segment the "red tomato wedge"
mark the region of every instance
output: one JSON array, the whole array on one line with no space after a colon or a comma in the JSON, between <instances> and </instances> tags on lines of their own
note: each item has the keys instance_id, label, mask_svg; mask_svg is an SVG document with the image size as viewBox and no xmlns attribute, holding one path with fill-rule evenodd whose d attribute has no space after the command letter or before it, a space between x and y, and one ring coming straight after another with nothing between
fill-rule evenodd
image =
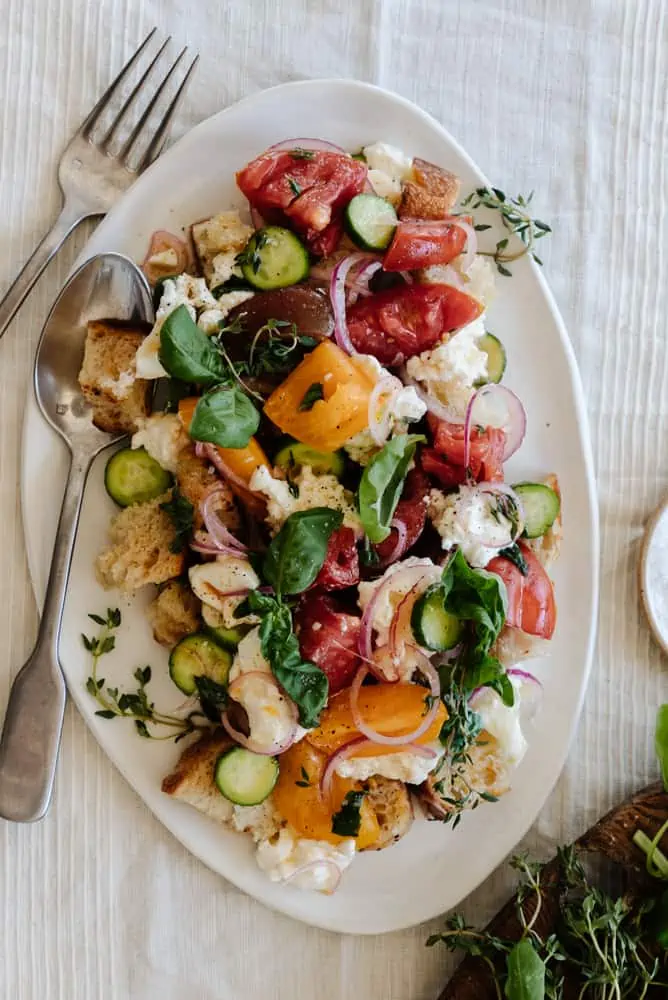
<instances>
[{"instance_id":1,"label":"red tomato wedge","mask_svg":"<svg viewBox=\"0 0 668 1000\"><path fill-rule=\"evenodd\" d=\"M359 300L347 312L347 323L351 341L357 351L375 356L382 364L392 366L400 365L407 359L431 348L439 341L443 334L463 327L478 317L482 311L481 303L452 286L441 284L406 285L381 292Z\"/></svg>"},{"instance_id":2,"label":"red tomato wedge","mask_svg":"<svg viewBox=\"0 0 668 1000\"><path fill-rule=\"evenodd\" d=\"M464 425L460 424L452 424L429 415L428 422L434 436L434 450L425 448L422 452L422 465L425 472L434 475L444 486L453 486L464 482L466 478ZM482 430L475 426L471 430L469 462L470 477L479 482L503 482L503 457L505 441L505 435L502 429L488 427Z\"/></svg>"},{"instance_id":3,"label":"red tomato wedge","mask_svg":"<svg viewBox=\"0 0 668 1000\"><path fill-rule=\"evenodd\" d=\"M508 594L508 607L506 624L528 634L547 639L552 637L556 623L556 605L552 583L544 568L529 547L520 542L519 546L528 568L528 573L525 577L515 564L503 557L495 557L485 568L490 572L497 574L505 583Z\"/></svg>"},{"instance_id":4,"label":"red tomato wedge","mask_svg":"<svg viewBox=\"0 0 668 1000\"><path fill-rule=\"evenodd\" d=\"M344 526L333 532L330 537L324 562L316 580L314 586L327 590L343 589L357 584L360 579L359 559L354 531L349 527Z\"/></svg>"},{"instance_id":5,"label":"red tomato wedge","mask_svg":"<svg viewBox=\"0 0 668 1000\"><path fill-rule=\"evenodd\" d=\"M358 651L361 619L342 610L334 598L315 591L303 597L295 614L295 625L299 640L301 654L305 659L315 663L324 671L328 678L330 695L350 685L361 662Z\"/></svg>"},{"instance_id":6,"label":"red tomato wedge","mask_svg":"<svg viewBox=\"0 0 668 1000\"><path fill-rule=\"evenodd\" d=\"M332 252L339 240L342 232L342 212L353 196L364 191L367 175L367 165L341 153L322 151L307 151L295 149L267 152L253 160L236 175L237 184L250 203L267 222L287 226L300 234L313 252L320 255Z\"/></svg>"},{"instance_id":7,"label":"red tomato wedge","mask_svg":"<svg viewBox=\"0 0 668 1000\"><path fill-rule=\"evenodd\" d=\"M435 265L445 265L463 252L467 241L466 233L459 225L446 219L442 221L402 220L398 225L383 261L383 268L387 271L408 271Z\"/></svg>"}]
</instances>

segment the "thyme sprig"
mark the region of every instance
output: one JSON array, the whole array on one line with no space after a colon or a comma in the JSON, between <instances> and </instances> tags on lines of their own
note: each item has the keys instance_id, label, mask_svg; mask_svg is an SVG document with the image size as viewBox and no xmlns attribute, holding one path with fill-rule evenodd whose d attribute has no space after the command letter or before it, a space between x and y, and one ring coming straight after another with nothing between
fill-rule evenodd
<instances>
[{"instance_id":1,"label":"thyme sprig","mask_svg":"<svg viewBox=\"0 0 668 1000\"><path fill-rule=\"evenodd\" d=\"M94 713L104 719L123 718L133 719L137 733L146 738L156 740L173 739L177 742L196 730L206 728L202 721L204 717L198 712L193 712L184 718L157 711L146 690L152 675L151 666L138 667L133 674L138 686L135 691L120 692L118 688L108 686L103 678L98 678L98 667L101 657L111 652L115 647L115 631L121 624L121 610L108 608L105 617L95 614L89 614L89 618L101 627L98 635L90 637L82 633L82 640L85 648L92 656L91 673L86 682L86 689L101 707ZM149 726L161 726L172 730L166 734L158 735L150 731Z\"/></svg>"},{"instance_id":2,"label":"thyme sprig","mask_svg":"<svg viewBox=\"0 0 668 1000\"><path fill-rule=\"evenodd\" d=\"M496 265L498 272L504 276L512 276L512 272L506 265L528 254L541 266L543 262L536 253L535 246L537 240L552 232L551 227L540 220L532 217L529 210L534 194L533 190L527 197L520 195L515 198L511 198L498 188L481 187L474 190L462 203L462 207L473 209L486 208L499 213L503 225L513 235L518 237L523 245L514 249L510 248L510 237L504 237L497 242L494 251L477 250L479 254L491 257ZM474 226L476 231L481 232L491 229L490 225L481 223Z\"/></svg>"}]
</instances>

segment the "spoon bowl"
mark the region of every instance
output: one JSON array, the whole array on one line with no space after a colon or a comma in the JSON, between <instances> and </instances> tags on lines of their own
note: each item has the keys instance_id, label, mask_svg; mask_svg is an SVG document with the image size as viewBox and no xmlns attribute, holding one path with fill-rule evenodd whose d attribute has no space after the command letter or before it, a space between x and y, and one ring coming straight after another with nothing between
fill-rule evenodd
<instances>
[{"instance_id":1,"label":"spoon bowl","mask_svg":"<svg viewBox=\"0 0 668 1000\"><path fill-rule=\"evenodd\" d=\"M13 683L0 741L0 817L26 823L45 816L52 793L66 697L65 684L58 657L62 611L86 478L94 456L124 435L107 434L94 426L92 409L82 395L78 382L89 321L105 319L127 322L152 321L153 313L151 294L146 279L130 259L118 253L102 253L88 260L72 275L58 297L44 325L35 360L34 383L36 397L44 417L66 442L72 459L62 504L42 616L35 648Z\"/></svg>"}]
</instances>

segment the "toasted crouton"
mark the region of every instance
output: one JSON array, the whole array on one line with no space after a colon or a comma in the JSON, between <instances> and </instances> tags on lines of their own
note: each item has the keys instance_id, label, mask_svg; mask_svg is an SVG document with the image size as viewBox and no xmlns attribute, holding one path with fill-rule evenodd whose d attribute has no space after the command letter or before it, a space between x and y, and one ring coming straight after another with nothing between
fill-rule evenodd
<instances>
[{"instance_id":1,"label":"toasted crouton","mask_svg":"<svg viewBox=\"0 0 668 1000\"><path fill-rule=\"evenodd\" d=\"M111 545L100 553L96 561L97 576L103 586L110 588L116 587L125 592L132 592L148 584L162 584L180 575L184 567L185 555L181 552L175 553L170 550L174 537L174 526L169 516L160 506L171 499L173 493L169 491L155 499L127 507L114 517L110 526Z\"/></svg>"},{"instance_id":2,"label":"toasted crouton","mask_svg":"<svg viewBox=\"0 0 668 1000\"><path fill-rule=\"evenodd\" d=\"M148 415L150 382L136 378L135 356L148 331L148 326L100 320L89 323L85 345L83 362L79 375L79 382L85 399L91 404L93 411L93 421L99 429L112 433L127 433L135 430L139 419Z\"/></svg>"},{"instance_id":3,"label":"toasted crouton","mask_svg":"<svg viewBox=\"0 0 668 1000\"><path fill-rule=\"evenodd\" d=\"M366 850L380 850L399 840L408 832L413 820L413 809L410 795L407 788L402 782L375 775L364 784L368 787L367 800L375 814L380 827L380 833L376 841L369 846Z\"/></svg>"},{"instance_id":4,"label":"toasted crouton","mask_svg":"<svg viewBox=\"0 0 668 1000\"><path fill-rule=\"evenodd\" d=\"M430 219L434 220L441 219L450 214L458 198L460 183L456 175L424 160L417 158L413 162L414 179L403 183L402 188L402 197L398 212L400 218Z\"/></svg>"},{"instance_id":5,"label":"toasted crouton","mask_svg":"<svg viewBox=\"0 0 668 1000\"><path fill-rule=\"evenodd\" d=\"M189 587L181 581L173 580L167 583L147 609L147 614L153 629L153 635L157 642L171 647L180 641L185 636L197 631L200 623L200 602Z\"/></svg>"},{"instance_id":6,"label":"toasted crouton","mask_svg":"<svg viewBox=\"0 0 668 1000\"><path fill-rule=\"evenodd\" d=\"M216 729L206 733L184 751L173 772L166 776L162 783L162 792L190 805L214 819L226 823L231 820L234 812L233 804L221 794L214 782L214 769L219 756L232 746L232 742L223 729Z\"/></svg>"},{"instance_id":7,"label":"toasted crouton","mask_svg":"<svg viewBox=\"0 0 668 1000\"><path fill-rule=\"evenodd\" d=\"M559 556L563 534L562 525L562 514L560 509L558 516L545 534L528 542L529 546L543 566L547 571ZM557 475L551 474L545 478L544 483L556 492L561 502L561 496Z\"/></svg>"},{"instance_id":8,"label":"toasted crouton","mask_svg":"<svg viewBox=\"0 0 668 1000\"><path fill-rule=\"evenodd\" d=\"M199 529L202 525L200 505L210 491L215 487L221 491L217 511L221 520L229 530L234 531L240 526L239 515L233 495L228 485L220 480L214 470L206 460L198 457L193 446L188 446L179 452L176 470L176 477L179 491L194 507L194 526Z\"/></svg>"},{"instance_id":9,"label":"toasted crouton","mask_svg":"<svg viewBox=\"0 0 668 1000\"><path fill-rule=\"evenodd\" d=\"M235 272L235 257L245 246L253 232L252 228L241 221L239 213L235 211L227 211L192 226L192 239L199 265L207 281L211 287L223 284L231 278Z\"/></svg>"}]
</instances>

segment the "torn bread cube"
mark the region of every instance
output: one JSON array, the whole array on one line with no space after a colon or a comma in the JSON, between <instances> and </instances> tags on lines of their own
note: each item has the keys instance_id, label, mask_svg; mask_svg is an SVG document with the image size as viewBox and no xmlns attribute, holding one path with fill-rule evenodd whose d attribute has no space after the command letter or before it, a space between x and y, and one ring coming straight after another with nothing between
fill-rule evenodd
<instances>
[{"instance_id":1,"label":"torn bread cube","mask_svg":"<svg viewBox=\"0 0 668 1000\"><path fill-rule=\"evenodd\" d=\"M164 793L188 804L215 820L226 823L231 821L234 811L234 805L219 792L214 780L214 769L219 756L234 745L223 729L218 729L207 732L183 752L174 770L162 780L162 789Z\"/></svg>"},{"instance_id":2,"label":"torn bread cube","mask_svg":"<svg viewBox=\"0 0 668 1000\"><path fill-rule=\"evenodd\" d=\"M200 602L188 585L178 580L170 580L160 591L147 610L147 615L152 626L154 638L160 643L170 647L175 645L184 637L197 631L200 625Z\"/></svg>"},{"instance_id":3,"label":"torn bread cube","mask_svg":"<svg viewBox=\"0 0 668 1000\"><path fill-rule=\"evenodd\" d=\"M242 222L238 212L228 210L192 226L192 238L199 266L211 288L225 284L232 276L241 277L241 272L236 263L236 256L245 247L253 232L252 227Z\"/></svg>"},{"instance_id":4,"label":"torn bread cube","mask_svg":"<svg viewBox=\"0 0 668 1000\"><path fill-rule=\"evenodd\" d=\"M185 557L183 552L172 552L172 546L175 535L173 522L168 513L161 506L173 498L171 489L154 500L143 503L134 504L120 511L113 519L110 526L111 544L101 552L96 561L96 573L101 584L107 588L117 588L125 592L131 593L148 584L162 584L179 576L184 569Z\"/></svg>"},{"instance_id":5,"label":"torn bread cube","mask_svg":"<svg viewBox=\"0 0 668 1000\"><path fill-rule=\"evenodd\" d=\"M405 784L400 781L389 779L382 776L374 776L364 782L368 802L376 817L380 830L378 838L364 850L380 850L399 840L408 832L414 817L410 794Z\"/></svg>"},{"instance_id":6,"label":"torn bread cube","mask_svg":"<svg viewBox=\"0 0 668 1000\"><path fill-rule=\"evenodd\" d=\"M146 324L130 324L107 320L89 322L86 337L83 362L78 379L84 397L93 408L93 422L99 429L111 433L127 433L135 430L140 420L149 414L150 382L136 377L135 354L150 330Z\"/></svg>"},{"instance_id":7,"label":"torn bread cube","mask_svg":"<svg viewBox=\"0 0 668 1000\"><path fill-rule=\"evenodd\" d=\"M441 219L450 214L458 198L460 186L460 182L457 176L449 171L416 157L413 161L413 179L405 181L402 185L402 196L398 214L401 219L408 218L436 220Z\"/></svg>"},{"instance_id":8,"label":"torn bread cube","mask_svg":"<svg viewBox=\"0 0 668 1000\"><path fill-rule=\"evenodd\" d=\"M224 525L231 531L237 530L240 525L239 513L232 492L227 484L220 480L211 465L206 460L197 456L192 445L181 450L178 455L175 472L179 492L194 506L194 528L202 528L202 519L200 509L202 502L213 489L219 489L217 512Z\"/></svg>"}]
</instances>

